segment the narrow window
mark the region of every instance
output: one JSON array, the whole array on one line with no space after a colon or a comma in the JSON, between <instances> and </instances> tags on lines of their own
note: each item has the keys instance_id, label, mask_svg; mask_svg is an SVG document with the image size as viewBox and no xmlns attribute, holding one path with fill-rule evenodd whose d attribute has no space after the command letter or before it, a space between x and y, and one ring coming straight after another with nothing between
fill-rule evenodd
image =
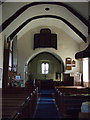
<instances>
[{"instance_id":1,"label":"narrow window","mask_svg":"<svg viewBox=\"0 0 90 120\"><path fill-rule=\"evenodd\" d=\"M41 66L41 73L44 74L48 74L49 72L49 64L47 63L42 63Z\"/></svg>"},{"instance_id":2,"label":"narrow window","mask_svg":"<svg viewBox=\"0 0 90 120\"><path fill-rule=\"evenodd\" d=\"M84 82L88 82L89 80L89 68L88 63L89 65L88 60L88 58L84 58L83 63L83 80Z\"/></svg>"}]
</instances>

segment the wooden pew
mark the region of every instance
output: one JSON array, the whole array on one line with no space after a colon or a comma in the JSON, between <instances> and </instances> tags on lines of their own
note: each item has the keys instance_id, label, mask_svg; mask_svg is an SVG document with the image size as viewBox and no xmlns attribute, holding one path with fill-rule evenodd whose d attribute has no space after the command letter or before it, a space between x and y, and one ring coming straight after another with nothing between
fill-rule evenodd
<instances>
[{"instance_id":1,"label":"wooden pew","mask_svg":"<svg viewBox=\"0 0 90 120\"><path fill-rule=\"evenodd\" d=\"M80 95L81 96L76 95L75 97L73 93L71 97L71 95L65 95L61 97L60 98L60 106L59 104L60 108L60 112L64 114L63 115L65 118L70 117L74 117L78 118L78 113L80 112L81 108L82 101L83 102L90 100L90 95L89 97Z\"/></svg>"},{"instance_id":2,"label":"wooden pew","mask_svg":"<svg viewBox=\"0 0 90 120\"><path fill-rule=\"evenodd\" d=\"M55 86L55 89L57 89L61 92L69 94L86 94L90 93L89 88L90 90L90 88L86 87L78 86Z\"/></svg>"},{"instance_id":3,"label":"wooden pew","mask_svg":"<svg viewBox=\"0 0 90 120\"><path fill-rule=\"evenodd\" d=\"M86 113L87 112L79 112L79 120L90 120L90 112Z\"/></svg>"},{"instance_id":4,"label":"wooden pew","mask_svg":"<svg viewBox=\"0 0 90 120\"><path fill-rule=\"evenodd\" d=\"M65 118L71 118L75 117L78 118L78 114L79 114L82 102L86 101L90 101L90 96L88 96L88 89L83 87L69 86L57 86L59 87L55 87L55 97L56 103L59 109L60 113L61 115L62 113L62 117Z\"/></svg>"},{"instance_id":5,"label":"wooden pew","mask_svg":"<svg viewBox=\"0 0 90 120\"><path fill-rule=\"evenodd\" d=\"M10 118L15 116L15 115L18 111L20 107L21 107L28 95L25 94L25 91L21 90L23 91L17 91L22 89L14 88L8 88L7 90L7 88L3 90L2 107L3 105L2 110L2 117L5 118L6 117L10 117Z\"/></svg>"},{"instance_id":6,"label":"wooden pew","mask_svg":"<svg viewBox=\"0 0 90 120\"><path fill-rule=\"evenodd\" d=\"M33 117L34 111L33 111L32 113L33 107L32 109L32 104L34 104L34 110L35 110L36 105L38 96L37 97L38 92L38 88L5 88L4 90L3 88L3 92L2 97L3 95L2 102L2 119L7 118L14 118L12 119L16 118L14 119L19 118L28 118ZM31 100L34 99L35 99L35 101Z\"/></svg>"},{"instance_id":7,"label":"wooden pew","mask_svg":"<svg viewBox=\"0 0 90 120\"><path fill-rule=\"evenodd\" d=\"M88 102L83 102L81 106L81 111L79 113L79 120L83 119L84 120L89 120L90 118L90 101L86 101Z\"/></svg>"}]
</instances>

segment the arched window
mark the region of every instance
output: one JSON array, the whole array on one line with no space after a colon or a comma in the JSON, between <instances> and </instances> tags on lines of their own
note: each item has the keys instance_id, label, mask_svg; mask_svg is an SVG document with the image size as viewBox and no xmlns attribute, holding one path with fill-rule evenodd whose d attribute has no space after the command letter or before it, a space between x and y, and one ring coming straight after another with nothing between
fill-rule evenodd
<instances>
[{"instance_id":1,"label":"arched window","mask_svg":"<svg viewBox=\"0 0 90 120\"><path fill-rule=\"evenodd\" d=\"M42 63L41 66L41 73L44 74L48 74L49 72L49 63Z\"/></svg>"}]
</instances>

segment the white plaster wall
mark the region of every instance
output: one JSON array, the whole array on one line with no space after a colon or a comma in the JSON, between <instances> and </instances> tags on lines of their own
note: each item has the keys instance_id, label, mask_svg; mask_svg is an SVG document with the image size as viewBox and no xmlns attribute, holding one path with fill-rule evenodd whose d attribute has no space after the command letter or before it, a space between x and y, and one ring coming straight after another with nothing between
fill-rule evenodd
<instances>
[{"instance_id":1,"label":"white plaster wall","mask_svg":"<svg viewBox=\"0 0 90 120\"><path fill-rule=\"evenodd\" d=\"M84 17L88 20L88 0L84 1L81 0L81 2L78 0L79 1L74 0L76 1L72 0L72 2L66 2L68 3L65 3L69 5L74 7L72 8L77 10L77 12L78 12ZM84 11L83 9L84 7ZM74 2L74 3L73 4L73 2ZM83 10L83 11L82 12L82 10Z\"/></svg>"},{"instance_id":2,"label":"white plaster wall","mask_svg":"<svg viewBox=\"0 0 90 120\"><path fill-rule=\"evenodd\" d=\"M21 1L23 0L19 1L21 0L15 1L17 0L13 1L12 0L10 1L8 3L8 1L3 4L3 9L4 7L3 12L3 13L7 13L4 15L3 16L3 22L13 14L14 14L16 10L17 10L21 7L25 5L31 3L29 2L33 2L36 0L25 0ZM58 0L60 1L56 0L55 1L57 2L58 1L59 2L63 2L68 5L71 6L78 11L81 15L87 19L88 19L88 0L83 0L85 1L80 0L82 1L78 0L77 1L75 0L70 0L72 1L68 0L64 1L65 0ZM84 7L84 11L82 13L82 10ZM54 1L55 0L48 0L50 1ZM44 0L40 0L42 1Z\"/></svg>"},{"instance_id":3,"label":"white plaster wall","mask_svg":"<svg viewBox=\"0 0 90 120\"><path fill-rule=\"evenodd\" d=\"M17 2L10 1L12 2L6 2L2 4L2 10L3 8L2 14L3 12L2 21L3 22L16 12L16 10L18 10L22 7L28 3L26 2L21 2L15 1Z\"/></svg>"},{"instance_id":4,"label":"white plaster wall","mask_svg":"<svg viewBox=\"0 0 90 120\"><path fill-rule=\"evenodd\" d=\"M66 57L70 57L75 60L75 56L74 58L76 52L79 51L79 44L75 41L63 31L61 29L54 27L48 26L48 28L50 28L52 32L52 33L56 33L57 35L57 45L58 49L56 50L52 48L38 48L34 50L33 50L34 34L35 33L41 32L40 31L40 29L43 28L47 28L47 26L41 26L39 27L38 27L34 29L32 29L25 34L19 39L18 40L18 72L21 73L23 80L24 78L24 67L26 63L30 57L31 56L35 54L40 52L41 51L46 51L50 52L55 53L62 58L62 59L65 64L65 59ZM79 61L76 60L76 66L77 67L73 68L72 72L75 72L80 71L79 66Z\"/></svg>"},{"instance_id":5,"label":"white plaster wall","mask_svg":"<svg viewBox=\"0 0 90 120\"><path fill-rule=\"evenodd\" d=\"M51 26L53 26L61 29L74 39L76 41L79 43L83 41L73 30L68 27L65 23L60 20L55 19L51 18L42 18L40 19L34 20L32 21L21 30L19 31L17 35L18 35L18 38L22 37L22 35L29 31L29 30L34 28L37 27L38 29L38 26L48 26L46 27ZM39 28L38 31L39 33Z\"/></svg>"},{"instance_id":6,"label":"white plaster wall","mask_svg":"<svg viewBox=\"0 0 90 120\"><path fill-rule=\"evenodd\" d=\"M24 29L18 33L18 37L19 35L20 37L18 41L18 73L21 73L22 77L23 80L24 78L24 67L29 58L34 55L40 52L41 51L48 51L58 55L63 59L63 60L65 64L65 58L68 57L72 57L74 60L74 57L75 53L79 51L79 45L76 41L81 39L77 37L77 35L71 30L67 28L70 28L62 23L62 22L60 23L52 21L52 23L53 24L48 24L48 20L47 18L47 22L43 21L42 25L40 25L41 23L39 20L39 25L40 27L37 26L34 30L33 28L36 27L31 25L35 25L30 23L30 24L26 26L27 31L25 30ZM16 19L3 31L3 35L5 35L8 37L12 32L14 30L23 22L27 19L33 17L33 16L42 15L44 14L45 15L49 14L56 15L60 14L59 15L64 18L70 22L75 26L86 36L87 36L87 34L88 28L77 18L65 8L63 7L58 7L55 5L38 5L28 9ZM33 50L33 37L34 33L39 32L40 29L44 27L49 27L52 31L52 33L57 33L58 37L58 50L56 50L52 48L48 49L50 48L43 49L41 48L39 49ZM23 2L25 3L15 3L11 2L13 3L4 3L3 9L2 14L3 12L3 21L4 21L12 15L18 9L22 6L28 3ZM76 67L74 68L72 72L80 71L79 62L80 64L80 62L76 60ZM45 7L50 7L50 11L49 12L45 11ZM3 62L3 55L2 53L0 61ZM1 46L3 46L1 42L0 50L2 51L3 50ZM86 13L87 13L87 9L84 9ZM19 34L21 34L23 30L24 30L23 34L21 35ZM74 7L77 8L75 7L77 6L76 3ZM32 26L30 29L29 25ZM0 63L0 65L4 65L1 63ZM45 24L45 26L41 26ZM87 6L86 3L85 6ZM82 2L81 5L82 7ZM83 6L84 8L84 3ZM51 22L50 20L49 23ZM55 24L55 27L52 26L54 26ZM52 25L50 26L48 25ZM62 28L61 26L62 24ZM73 6L73 3L72 4ZM37 23L38 25L38 22Z\"/></svg>"}]
</instances>

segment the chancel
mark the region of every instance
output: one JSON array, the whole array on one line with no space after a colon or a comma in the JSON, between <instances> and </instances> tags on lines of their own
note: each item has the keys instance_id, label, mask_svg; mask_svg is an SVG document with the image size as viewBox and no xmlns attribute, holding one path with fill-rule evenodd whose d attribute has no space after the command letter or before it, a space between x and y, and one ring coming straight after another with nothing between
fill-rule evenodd
<instances>
[{"instance_id":1,"label":"chancel","mask_svg":"<svg viewBox=\"0 0 90 120\"><path fill-rule=\"evenodd\" d=\"M76 119L80 120L82 119L89 120L90 116L90 12L90 3L88 0L78 1L72 0L68 2L65 0L56 2L55 0L51 0L47 2L42 0L37 2L24 0L12 2L8 0L3 0L0 3L0 12L2 19L0 22L0 84L0 117L2 120L7 119L15 120L20 119L54 119Z\"/></svg>"}]
</instances>

